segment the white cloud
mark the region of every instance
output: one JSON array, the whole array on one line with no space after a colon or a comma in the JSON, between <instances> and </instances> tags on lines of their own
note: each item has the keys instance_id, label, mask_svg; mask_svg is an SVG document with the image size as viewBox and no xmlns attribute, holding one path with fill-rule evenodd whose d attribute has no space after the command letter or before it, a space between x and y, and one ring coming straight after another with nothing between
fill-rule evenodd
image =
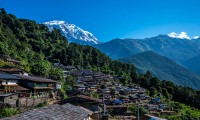
<instances>
[{"instance_id":1,"label":"white cloud","mask_svg":"<svg viewBox=\"0 0 200 120\"><path fill-rule=\"evenodd\" d=\"M170 37L175 38L186 39L191 40L191 39L187 34L186 32L181 32L180 34L173 32L167 35Z\"/></svg>"},{"instance_id":2,"label":"white cloud","mask_svg":"<svg viewBox=\"0 0 200 120\"><path fill-rule=\"evenodd\" d=\"M195 36L192 38L197 39L199 38L199 36Z\"/></svg>"}]
</instances>

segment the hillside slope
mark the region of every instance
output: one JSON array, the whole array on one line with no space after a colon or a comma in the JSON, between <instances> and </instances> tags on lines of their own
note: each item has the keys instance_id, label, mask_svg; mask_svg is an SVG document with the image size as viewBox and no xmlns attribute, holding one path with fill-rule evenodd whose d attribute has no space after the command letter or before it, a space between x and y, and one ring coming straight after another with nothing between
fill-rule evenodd
<instances>
[{"instance_id":1,"label":"hillside slope","mask_svg":"<svg viewBox=\"0 0 200 120\"><path fill-rule=\"evenodd\" d=\"M154 75L163 80L168 80L173 82L179 85L185 86L189 86L196 89L200 89L200 76L184 68L177 64L172 60L169 59L154 52L150 51L146 51L146 52L141 53L128 57L120 59L118 60L127 63L131 63L135 65L139 70L142 73L144 73L149 70L150 71L154 74L152 75Z\"/></svg>"},{"instance_id":2,"label":"hillside slope","mask_svg":"<svg viewBox=\"0 0 200 120\"><path fill-rule=\"evenodd\" d=\"M200 74L200 55L198 55L190 59L185 61L183 64L185 66L190 70L191 70L199 74Z\"/></svg>"}]
</instances>

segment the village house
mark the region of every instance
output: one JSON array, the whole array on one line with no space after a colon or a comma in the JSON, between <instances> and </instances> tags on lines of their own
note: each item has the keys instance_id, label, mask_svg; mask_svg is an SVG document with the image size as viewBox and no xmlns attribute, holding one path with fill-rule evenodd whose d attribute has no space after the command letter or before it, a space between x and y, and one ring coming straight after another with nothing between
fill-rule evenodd
<instances>
[{"instance_id":1,"label":"village house","mask_svg":"<svg viewBox=\"0 0 200 120\"><path fill-rule=\"evenodd\" d=\"M89 92L97 92L98 86L95 84L91 84L93 85L89 85L88 88Z\"/></svg>"},{"instance_id":2,"label":"village house","mask_svg":"<svg viewBox=\"0 0 200 120\"><path fill-rule=\"evenodd\" d=\"M66 66L60 63L53 63L54 67L57 67L62 69L63 70L64 78L68 77L70 75L75 71L78 70L73 66L68 65Z\"/></svg>"},{"instance_id":3,"label":"village house","mask_svg":"<svg viewBox=\"0 0 200 120\"><path fill-rule=\"evenodd\" d=\"M46 97L48 98L49 96L56 97L57 95L58 90L61 89L61 84L59 82L49 79L38 77L25 75L15 74L13 74L17 77L21 78L20 82L19 80L19 85L26 87L28 89L29 89L30 96L37 96Z\"/></svg>"},{"instance_id":4,"label":"village house","mask_svg":"<svg viewBox=\"0 0 200 120\"><path fill-rule=\"evenodd\" d=\"M16 68L10 68L6 67L8 68L0 68L0 72L11 74L24 74L25 73L22 69Z\"/></svg>"},{"instance_id":5,"label":"village house","mask_svg":"<svg viewBox=\"0 0 200 120\"><path fill-rule=\"evenodd\" d=\"M158 110L159 106L157 105L151 104L147 104L146 107L147 107L149 111L153 111Z\"/></svg>"},{"instance_id":6,"label":"village house","mask_svg":"<svg viewBox=\"0 0 200 120\"><path fill-rule=\"evenodd\" d=\"M82 74L82 76L93 76L94 74L95 73L91 70L85 69L80 71Z\"/></svg>"},{"instance_id":7,"label":"village house","mask_svg":"<svg viewBox=\"0 0 200 120\"><path fill-rule=\"evenodd\" d=\"M74 66L68 66L70 65L66 66L63 66L63 70L64 78L65 78L71 75L72 73L73 72L77 70Z\"/></svg>"},{"instance_id":8,"label":"village house","mask_svg":"<svg viewBox=\"0 0 200 120\"><path fill-rule=\"evenodd\" d=\"M25 88L19 85L18 86L19 81L23 80L22 79L13 75L5 73L0 73L0 94L7 93L21 93L19 94L27 93L28 89Z\"/></svg>"},{"instance_id":9,"label":"village house","mask_svg":"<svg viewBox=\"0 0 200 120\"><path fill-rule=\"evenodd\" d=\"M103 110L99 107L102 105L102 99L94 98L84 95L76 95L78 96L74 96L63 100L58 103L59 104L63 105L64 104L68 103L72 104L76 106L81 106L93 112L92 118L95 120L98 120L99 118L99 113Z\"/></svg>"},{"instance_id":10,"label":"village house","mask_svg":"<svg viewBox=\"0 0 200 120\"><path fill-rule=\"evenodd\" d=\"M85 85L81 84L76 84L73 86L76 91L80 92L84 92L85 91L87 87Z\"/></svg>"},{"instance_id":11,"label":"village house","mask_svg":"<svg viewBox=\"0 0 200 120\"><path fill-rule=\"evenodd\" d=\"M10 56L0 54L0 60L2 60L8 63L9 64L16 65L20 65L21 63L21 61L19 61L10 57Z\"/></svg>"},{"instance_id":12,"label":"village house","mask_svg":"<svg viewBox=\"0 0 200 120\"><path fill-rule=\"evenodd\" d=\"M122 84L118 82L112 82L113 86L119 87L123 85Z\"/></svg>"}]
</instances>

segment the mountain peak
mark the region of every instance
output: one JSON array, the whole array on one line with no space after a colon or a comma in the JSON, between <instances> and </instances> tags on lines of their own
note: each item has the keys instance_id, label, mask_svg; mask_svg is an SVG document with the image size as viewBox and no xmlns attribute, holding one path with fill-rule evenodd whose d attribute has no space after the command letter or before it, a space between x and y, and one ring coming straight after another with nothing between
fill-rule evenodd
<instances>
[{"instance_id":1,"label":"mountain peak","mask_svg":"<svg viewBox=\"0 0 200 120\"><path fill-rule=\"evenodd\" d=\"M53 20L54 21L44 22L44 24L53 25L57 25L67 23L65 21Z\"/></svg>"},{"instance_id":2,"label":"mountain peak","mask_svg":"<svg viewBox=\"0 0 200 120\"><path fill-rule=\"evenodd\" d=\"M65 21L54 20L52 21L42 23L46 25L47 25L50 30L53 30L51 29L55 28L59 29L62 33L69 41L70 42L72 42L82 44L99 44L99 40L91 33L82 29L79 27L73 24L69 24Z\"/></svg>"}]
</instances>

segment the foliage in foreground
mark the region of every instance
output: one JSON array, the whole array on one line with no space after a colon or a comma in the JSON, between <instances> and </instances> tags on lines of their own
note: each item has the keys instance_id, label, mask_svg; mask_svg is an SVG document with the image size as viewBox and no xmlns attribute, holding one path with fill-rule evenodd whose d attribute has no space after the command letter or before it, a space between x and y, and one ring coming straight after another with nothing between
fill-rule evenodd
<instances>
[{"instance_id":1,"label":"foliage in foreground","mask_svg":"<svg viewBox=\"0 0 200 120\"><path fill-rule=\"evenodd\" d=\"M8 107L4 108L0 111L0 118L7 117L9 117L17 114L18 113L17 109Z\"/></svg>"}]
</instances>

